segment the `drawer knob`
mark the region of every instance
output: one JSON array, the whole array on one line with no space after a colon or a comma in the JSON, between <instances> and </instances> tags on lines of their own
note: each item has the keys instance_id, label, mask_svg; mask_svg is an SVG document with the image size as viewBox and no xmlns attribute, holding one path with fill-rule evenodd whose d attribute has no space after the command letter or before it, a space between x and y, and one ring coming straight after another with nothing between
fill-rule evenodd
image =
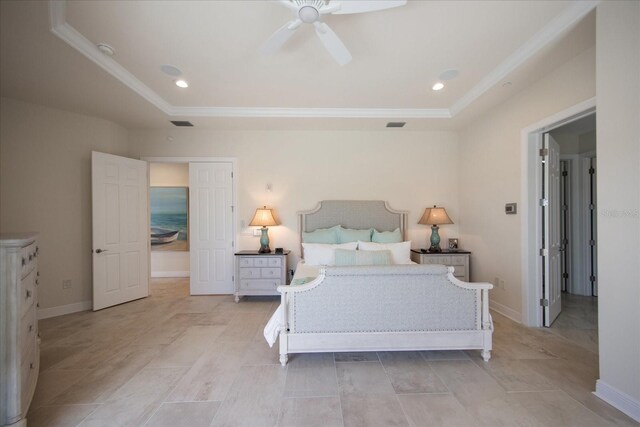
<instances>
[{"instance_id":1,"label":"drawer knob","mask_svg":"<svg viewBox=\"0 0 640 427\"><path fill-rule=\"evenodd\" d=\"M31 296L31 292L30 290L26 290L26 299L30 298Z\"/></svg>"},{"instance_id":2,"label":"drawer knob","mask_svg":"<svg viewBox=\"0 0 640 427\"><path fill-rule=\"evenodd\" d=\"M35 281L36 286L37 285L39 285L39 281L37 278Z\"/></svg>"},{"instance_id":3,"label":"drawer knob","mask_svg":"<svg viewBox=\"0 0 640 427\"><path fill-rule=\"evenodd\" d=\"M29 261L32 261L33 257L33 254L29 254Z\"/></svg>"},{"instance_id":4,"label":"drawer knob","mask_svg":"<svg viewBox=\"0 0 640 427\"><path fill-rule=\"evenodd\" d=\"M33 325L29 325L28 331L31 332L33 331Z\"/></svg>"},{"instance_id":5,"label":"drawer knob","mask_svg":"<svg viewBox=\"0 0 640 427\"><path fill-rule=\"evenodd\" d=\"M39 248L37 245L35 250L36 254L40 253L39 252Z\"/></svg>"},{"instance_id":6,"label":"drawer knob","mask_svg":"<svg viewBox=\"0 0 640 427\"><path fill-rule=\"evenodd\" d=\"M25 266L26 264L26 260L23 256L22 258L22 266Z\"/></svg>"},{"instance_id":7,"label":"drawer knob","mask_svg":"<svg viewBox=\"0 0 640 427\"><path fill-rule=\"evenodd\" d=\"M40 307L39 303L40 302L36 303L36 307L39 308Z\"/></svg>"},{"instance_id":8,"label":"drawer knob","mask_svg":"<svg viewBox=\"0 0 640 427\"><path fill-rule=\"evenodd\" d=\"M36 274L37 277L41 276L40 275L39 271L37 271Z\"/></svg>"},{"instance_id":9,"label":"drawer knob","mask_svg":"<svg viewBox=\"0 0 640 427\"><path fill-rule=\"evenodd\" d=\"M34 369L34 365L35 364L31 363L30 362L29 367L32 371Z\"/></svg>"}]
</instances>

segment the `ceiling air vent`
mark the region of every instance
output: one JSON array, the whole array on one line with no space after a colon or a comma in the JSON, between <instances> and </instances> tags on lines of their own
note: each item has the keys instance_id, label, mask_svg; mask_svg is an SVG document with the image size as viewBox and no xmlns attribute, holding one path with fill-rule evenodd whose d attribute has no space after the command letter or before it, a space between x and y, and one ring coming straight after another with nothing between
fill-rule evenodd
<instances>
[{"instance_id":1,"label":"ceiling air vent","mask_svg":"<svg viewBox=\"0 0 640 427\"><path fill-rule=\"evenodd\" d=\"M406 122L388 122L386 126L388 128L401 128L405 126Z\"/></svg>"},{"instance_id":2,"label":"ceiling air vent","mask_svg":"<svg viewBox=\"0 0 640 427\"><path fill-rule=\"evenodd\" d=\"M175 126L180 127L193 127L193 125L191 122L187 121L171 121Z\"/></svg>"}]
</instances>

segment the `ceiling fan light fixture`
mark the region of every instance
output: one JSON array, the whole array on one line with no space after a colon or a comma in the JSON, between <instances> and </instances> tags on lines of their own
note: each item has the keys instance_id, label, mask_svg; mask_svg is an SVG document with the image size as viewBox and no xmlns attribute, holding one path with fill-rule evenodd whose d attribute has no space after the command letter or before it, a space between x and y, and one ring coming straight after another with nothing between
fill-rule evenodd
<instances>
[{"instance_id":1,"label":"ceiling fan light fixture","mask_svg":"<svg viewBox=\"0 0 640 427\"><path fill-rule=\"evenodd\" d=\"M298 11L298 15L301 20L306 23L312 23L317 21L320 15L319 11L315 7L308 5L306 5L301 7Z\"/></svg>"},{"instance_id":2,"label":"ceiling fan light fixture","mask_svg":"<svg viewBox=\"0 0 640 427\"><path fill-rule=\"evenodd\" d=\"M179 80L175 80L176 87L177 86L181 88L188 88L189 86L188 82L187 81L182 79L177 79Z\"/></svg>"},{"instance_id":3,"label":"ceiling fan light fixture","mask_svg":"<svg viewBox=\"0 0 640 427\"><path fill-rule=\"evenodd\" d=\"M111 46L105 43L99 43L95 46L97 46L98 50L107 56L112 57L115 53L115 49Z\"/></svg>"},{"instance_id":4,"label":"ceiling fan light fixture","mask_svg":"<svg viewBox=\"0 0 640 427\"><path fill-rule=\"evenodd\" d=\"M443 89L445 85L441 82L437 82L432 86L432 90L435 91L439 91Z\"/></svg>"}]
</instances>

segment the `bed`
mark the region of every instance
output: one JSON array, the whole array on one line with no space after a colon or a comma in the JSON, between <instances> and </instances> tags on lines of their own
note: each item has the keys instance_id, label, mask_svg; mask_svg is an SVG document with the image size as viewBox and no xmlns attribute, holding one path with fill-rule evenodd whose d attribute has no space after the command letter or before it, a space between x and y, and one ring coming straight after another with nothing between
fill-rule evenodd
<instances>
[{"instance_id":1,"label":"bed","mask_svg":"<svg viewBox=\"0 0 640 427\"><path fill-rule=\"evenodd\" d=\"M454 277L452 266L405 264L400 265L324 266L310 266L303 260L298 263L292 286L278 286L282 302L265 327L264 335L271 346L279 339L280 361L283 366L287 364L289 354L323 352L479 349L484 360L489 360L492 347L493 324L489 313L488 292L493 286L487 283L465 283ZM323 201L313 210L299 213L299 230L302 242L302 234L338 225L353 229L375 228L379 231L392 231L399 229L402 236L406 236L407 213L391 209L385 201Z\"/></svg>"}]
</instances>

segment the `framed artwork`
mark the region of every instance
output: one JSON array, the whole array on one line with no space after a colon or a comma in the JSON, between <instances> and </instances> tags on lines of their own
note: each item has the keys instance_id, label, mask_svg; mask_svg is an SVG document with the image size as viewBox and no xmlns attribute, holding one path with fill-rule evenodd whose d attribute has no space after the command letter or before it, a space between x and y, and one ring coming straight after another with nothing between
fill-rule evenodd
<instances>
[{"instance_id":1,"label":"framed artwork","mask_svg":"<svg viewBox=\"0 0 640 427\"><path fill-rule=\"evenodd\" d=\"M150 229L151 251L189 251L188 236L188 187L150 187Z\"/></svg>"}]
</instances>

